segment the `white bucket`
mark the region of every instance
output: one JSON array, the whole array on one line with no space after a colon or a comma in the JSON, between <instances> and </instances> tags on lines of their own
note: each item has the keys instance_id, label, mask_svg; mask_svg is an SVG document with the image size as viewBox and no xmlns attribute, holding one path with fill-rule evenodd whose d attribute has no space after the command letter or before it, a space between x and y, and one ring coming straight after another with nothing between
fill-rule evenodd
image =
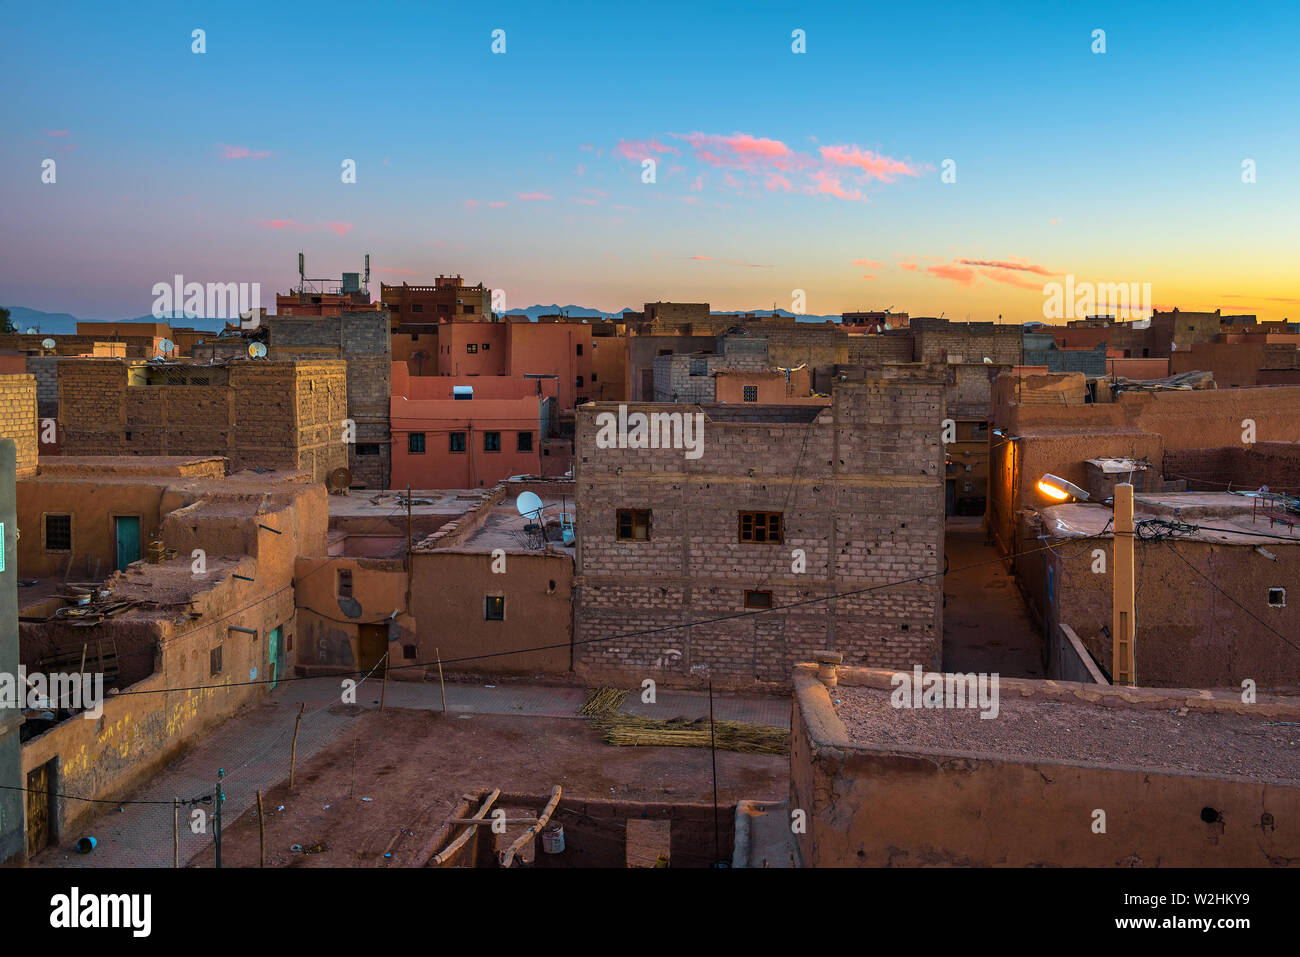
<instances>
[{"instance_id":1,"label":"white bucket","mask_svg":"<svg viewBox=\"0 0 1300 957\"><path fill-rule=\"evenodd\" d=\"M541 837L541 844L543 853L550 854L558 854L563 852L565 848L564 839L564 831L562 825L551 825L543 830Z\"/></svg>"}]
</instances>

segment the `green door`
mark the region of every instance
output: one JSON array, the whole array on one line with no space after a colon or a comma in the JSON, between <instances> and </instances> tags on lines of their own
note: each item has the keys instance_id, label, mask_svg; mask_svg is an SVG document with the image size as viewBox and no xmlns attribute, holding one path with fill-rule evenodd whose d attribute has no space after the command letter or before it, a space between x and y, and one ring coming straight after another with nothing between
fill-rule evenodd
<instances>
[{"instance_id":1,"label":"green door","mask_svg":"<svg viewBox=\"0 0 1300 957\"><path fill-rule=\"evenodd\" d=\"M269 689L275 690L278 674L278 659L281 634L281 627L276 627L269 632L267 647L268 659L267 665L269 682Z\"/></svg>"},{"instance_id":2,"label":"green door","mask_svg":"<svg viewBox=\"0 0 1300 957\"><path fill-rule=\"evenodd\" d=\"M135 516L115 516L115 525L117 570L123 570L131 563L139 560L141 556L140 519Z\"/></svg>"}]
</instances>

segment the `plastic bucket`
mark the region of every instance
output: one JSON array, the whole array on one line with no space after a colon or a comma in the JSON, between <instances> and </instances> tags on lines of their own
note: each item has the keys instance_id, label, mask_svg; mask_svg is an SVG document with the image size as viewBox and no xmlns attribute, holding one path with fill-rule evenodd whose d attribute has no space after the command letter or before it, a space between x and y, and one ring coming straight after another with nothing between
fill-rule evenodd
<instances>
[{"instance_id":1,"label":"plastic bucket","mask_svg":"<svg viewBox=\"0 0 1300 957\"><path fill-rule=\"evenodd\" d=\"M564 831L562 825L553 825L543 830L541 837L542 852L549 854L558 854L563 852L565 848L564 839Z\"/></svg>"}]
</instances>

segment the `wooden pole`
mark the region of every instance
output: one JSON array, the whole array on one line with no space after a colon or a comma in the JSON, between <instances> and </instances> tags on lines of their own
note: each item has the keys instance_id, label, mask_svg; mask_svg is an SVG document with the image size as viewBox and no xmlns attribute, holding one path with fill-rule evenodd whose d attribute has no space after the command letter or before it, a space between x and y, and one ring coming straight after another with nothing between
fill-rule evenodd
<instances>
[{"instance_id":1,"label":"wooden pole","mask_svg":"<svg viewBox=\"0 0 1300 957\"><path fill-rule=\"evenodd\" d=\"M296 763L296 746L300 724L302 719L305 708L305 702L300 704L300 710L296 720L291 749L291 763L289 779L289 790L292 791L294 786L294 778Z\"/></svg>"},{"instance_id":2,"label":"wooden pole","mask_svg":"<svg viewBox=\"0 0 1300 957\"><path fill-rule=\"evenodd\" d=\"M265 863L265 820L263 808L262 792L259 789L256 794L258 812L259 830L259 867L264 869Z\"/></svg>"},{"instance_id":3,"label":"wooden pole","mask_svg":"<svg viewBox=\"0 0 1300 957\"><path fill-rule=\"evenodd\" d=\"M438 854L430 859L426 866L436 867L441 865L460 849L470 838L474 833L474 827L468 827ZM483 820L491 807L500 794L500 789L494 789L484 800L477 812L470 819L466 819L466 823Z\"/></svg>"},{"instance_id":4,"label":"wooden pole","mask_svg":"<svg viewBox=\"0 0 1300 957\"><path fill-rule=\"evenodd\" d=\"M407 582L405 601L408 614L411 609L413 560L412 555L413 533L412 504L411 488L408 482L406 489L407 521L407 547L406 560Z\"/></svg>"},{"instance_id":5,"label":"wooden pole","mask_svg":"<svg viewBox=\"0 0 1300 957\"><path fill-rule=\"evenodd\" d=\"M173 831L174 859L173 864L174 868L179 868L179 798L174 796L173 812L174 810Z\"/></svg>"},{"instance_id":6,"label":"wooden pole","mask_svg":"<svg viewBox=\"0 0 1300 957\"><path fill-rule=\"evenodd\" d=\"M444 714L447 711L445 695L445 685L442 667L440 657L440 652L438 648L435 648L435 654L438 664L438 668L442 701L442 710Z\"/></svg>"},{"instance_id":7,"label":"wooden pole","mask_svg":"<svg viewBox=\"0 0 1300 957\"><path fill-rule=\"evenodd\" d=\"M1112 641L1113 645L1113 678L1116 685L1134 686L1136 682L1134 636L1135 600L1134 520L1134 487L1128 483L1119 483L1114 488L1114 533Z\"/></svg>"},{"instance_id":8,"label":"wooden pole","mask_svg":"<svg viewBox=\"0 0 1300 957\"><path fill-rule=\"evenodd\" d=\"M388 671L387 665L388 653L387 651L382 660L384 669L381 687L381 697L379 711L383 712L386 696L386 691Z\"/></svg>"}]
</instances>

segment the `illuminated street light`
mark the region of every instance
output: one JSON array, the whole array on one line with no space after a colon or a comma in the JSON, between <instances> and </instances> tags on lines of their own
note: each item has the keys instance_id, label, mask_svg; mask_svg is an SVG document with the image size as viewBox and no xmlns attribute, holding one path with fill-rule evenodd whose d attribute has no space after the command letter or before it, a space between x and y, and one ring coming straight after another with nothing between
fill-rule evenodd
<instances>
[{"instance_id":1,"label":"illuminated street light","mask_svg":"<svg viewBox=\"0 0 1300 957\"><path fill-rule=\"evenodd\" d=\"M1037 483L1038 490L1048 497L1062 503L1072 498L1081 501L1089 500L1089 493L1078 486L1053 474L1048 473L1043 475Z\"/></svg>"}]
</instances>

